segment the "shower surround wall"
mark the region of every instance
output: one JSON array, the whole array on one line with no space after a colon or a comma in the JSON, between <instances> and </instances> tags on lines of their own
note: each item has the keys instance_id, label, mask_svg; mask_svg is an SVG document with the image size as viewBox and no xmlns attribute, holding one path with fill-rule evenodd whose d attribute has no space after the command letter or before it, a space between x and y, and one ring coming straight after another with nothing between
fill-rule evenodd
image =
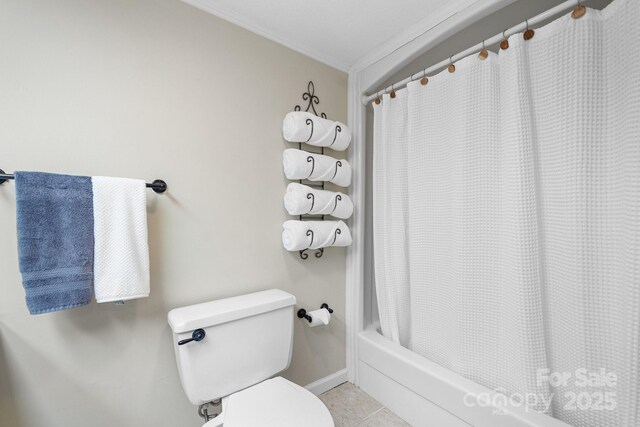
<instances>
[{"instance_id":1,"label":"shower surround wall","mask_svg":"<svg viewBox=\"0 0 640 427\"><path fill-rule=\"evenodd\" d=\"M328 248L322 259L305 261L281 248L281 224L287 217L281 204L285 183L280 158L286 145L281 136L281 119L298 102L310 79L315 82L322 108L330 118L346 122L347 75L176 0L56 1L1 0L0 28L2 67L0 74L0 167L9 172L16 169L167 180L170 190L161 196L149 191L148 209L151 262L151 297L120 305L104 304L39 316L28 316L18 268L15 217L15 185L10 182L0 186L1 289L0 312L0 426L30 426L201 425L195 409L187 400L179 382L166 315L171 308L276 287L296 295L301 306L318 307L326 301L336 310L328 327L311 329L296 321L292 365L283 375L303 386L345 368L344 296L345 292L345 249Z\"/></svg>"}]
</instances>

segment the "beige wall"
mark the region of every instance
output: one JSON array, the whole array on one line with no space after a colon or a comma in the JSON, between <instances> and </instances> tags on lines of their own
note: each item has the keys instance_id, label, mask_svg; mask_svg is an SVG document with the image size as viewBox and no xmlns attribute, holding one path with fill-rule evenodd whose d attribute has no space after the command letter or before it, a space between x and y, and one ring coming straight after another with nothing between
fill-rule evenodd
<instances>
[{"instance_id":1,"label":"beige wall","mask_svg":"<svg viewBox=\"0 0 640 427\"><path fill-rule=\"evenodd\" d=\"M347 75L175 0L0 0L0 168L7 170L38 170L75 174L166 179L171 189L165 196L149 192L149 226L152 272L152 296L120 306L105 304L31 317L26 309L17 262L14 183L0 185L0 426L200 426L196 410L186 399L178 379L166 313L175 307L276 287L295 294L300 306L316 307L326 301L336 309L330 327L309 329L296 319L293 362L284 376L303 385L345 368L345 332L344 322L345 250L332 248L320 259L301 261L298 255L285 252L280 243L281 224L286 218L281 199L287 184L282 174L281 154L286 145L281 138L281 119L300 99L309 79L315 82L321 109L331 118L346 121Z\"/></svg>"}]
</instances>

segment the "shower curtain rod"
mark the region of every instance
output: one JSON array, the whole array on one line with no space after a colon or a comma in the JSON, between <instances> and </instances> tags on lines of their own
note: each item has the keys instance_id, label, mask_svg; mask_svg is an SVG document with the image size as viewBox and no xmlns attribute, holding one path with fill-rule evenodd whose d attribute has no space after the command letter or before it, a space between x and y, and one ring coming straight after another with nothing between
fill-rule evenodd
<instances>
[{"instance_id":1,"label":"shower curtain rod","mask_svg":"<svg viewBox=\"0 0 640 427\"><path fill-rule=\"evenodd\" d=\"M499 42L510 36L521 32L531 26L533 26L582 5L586 1L582 0L568 0L542 13L488 39L430 67L412 75L405 79L368 96L364 95L362 98L363 105L367 105L367 103L374 100L380 96L394 90L404 87L408 83L419 78L425 77L434 72L466 57L479 52L489 46Z\"/></svg>"},{"instance_id":2,"label":"shower curtain rod","mask_svg":"<svg viewBox=\"0 0 640 427\"><path fill-rule=\"evenodd\" d=\"M154 192L159 193L164 193L167 189L167 185L165 181L158 179L150 183L146 183L146 188L151 188ZM7 180L14 180L15 176L12 174L6 174L0 168L0 185L4 183Z\"/></svg>"}]
</instances>

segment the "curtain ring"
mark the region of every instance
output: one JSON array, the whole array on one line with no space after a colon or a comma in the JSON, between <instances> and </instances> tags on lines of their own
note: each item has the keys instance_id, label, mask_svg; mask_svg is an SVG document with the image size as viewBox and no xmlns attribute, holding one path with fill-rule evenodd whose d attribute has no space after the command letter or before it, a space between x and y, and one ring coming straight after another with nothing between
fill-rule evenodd
<instances>
[{"instance_id":1,"label":"curtain ring","mask_svg":"<svg viewBox=\"0 0 640 427\"><path fill-rule=\"evenodd\" d=\"M381 103L380 94L379 96L379 91L377 91L376 94L377 96L375 100L374 101L375 104L378 105Z\"/></svg>"},{"instance_id":2,"label":"curtain ring","mask_svg":"<svg viewBox=\"0 0 640 427\"><path fill-rule=\"evenodd\" d=\"M423 86L427 84L429 80L428 79L426 76L426 69L423 69L423 76L420 81Z\"/></svg>"},{"instance_id":3,"label":"curtain ring","mask_svg":"<svg viewBox=\"0 0 640 427\"><path fill-rule=\"evenodd\" d=\"M576 8L573 10L571 16L575 19L579 19L585 15L587 10L587 8L586 7L582 5L580 0L578 0Z\"/></svg>"},{"instance_id":4,"label":"curtain ring","mask_svg":"<svg viewBox=\"0 0 640 427\"><path fill-rule=\"evenodd\" d=\"M449 64L448 69L449 73L454 73L456 69L455 65L454 65L452 60L452 56L450 56L449 60L450 66Z\"/></svg>"},{"instance_id":5,"label":"curtain ring","mask_svg":"<svg viewBox=\"0 0 640 427\"><path fill-rule=\"evenodd\" d=\"M505 33L506 33L507 29L506 29L502 32L503 38L503 39L500 43L500 49L505 50L509 48L509 43Z\"/></svg>"},{"instance_id":6,"label":"curtain ring","mask_svg":"<svg viewBox=\"0 0 640 427\"><path fill-rule=\"evenodd\" d=\"M525 21L526 25L526 29L523 35L524 40L527 41L533 38L534 34L535 34L534 30L529 28L528 19Z\"/></svg>"},{"instance_id":7,"label":"curtain ring","mask_svg":"<svg viewBox=\"0 0 640 427\"><path fill-rule=\"evenodd\" d=\"M394 89L394 83L393 85L392 83L391 88L390 96L392 99L396 97L396 93Z\"/></svg>"},{"instance_id":8,"label":"curtain ring","mask_svg":"<svg viewBox=\"0 0 640 427\"><path fill-rule=\"evenodd\" d=\"M489 55L489 52L486 50L485 45L485 40L483 40L482 43L482 49L479 53L478 56L481 60L485 60Z\"/></svg>"}]
</instances>

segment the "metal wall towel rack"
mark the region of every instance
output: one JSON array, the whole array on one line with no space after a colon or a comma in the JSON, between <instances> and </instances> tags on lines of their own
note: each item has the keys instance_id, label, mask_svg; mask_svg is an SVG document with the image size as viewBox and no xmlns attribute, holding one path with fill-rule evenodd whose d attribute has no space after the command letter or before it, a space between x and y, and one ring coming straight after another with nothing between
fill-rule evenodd
<instances>
[{"instance_id":1,"label":"metal wall towel rack","mask_svg":"<svg viewBox=\"0 0 640 427\"><path fill-rule=\"evenodd\" d=\"M303 100L308 102L305 111L312 113L322 118L326 119L327 117L324 112L318 114L315 108L320 102L319 97L315 93L315 87L313 81L309 81L306 93L305 91L302 96ZM312 182L305 180L299 180L300 184L303 184L313 188L324 189L326 184L324 182ZM305 214L307 215L300 215L299 220L304 220L308 219L315 220L324 220L325 216L321 215ZM309 255L306 249L299 251L300 257L304 260L308 259ZM316 251L315 256L317 258L321 258L324 252L324 248L321 248ZM296 105L293 111L302 111L302 107L300 105ZM315 154L324 154L324 147L320 147L320 152ZM298 148L302 150L302 143L298 143Z\"/></svg>"},{"instance_id":2,"label":"metal wall towel rack","mask_svg":"<svg viewBox=\"0 0 640 427\"><path fill-rule=\"evenodd\" d=\"M168 187L165 181L159 179L155 179L152 183L146 183L146 188L151 188L154 192L159 193L164 193ZM13 174L7 174L0 168L0 186L8 180L14 180L15 178Z\"/></svg>"}]
</instances>

